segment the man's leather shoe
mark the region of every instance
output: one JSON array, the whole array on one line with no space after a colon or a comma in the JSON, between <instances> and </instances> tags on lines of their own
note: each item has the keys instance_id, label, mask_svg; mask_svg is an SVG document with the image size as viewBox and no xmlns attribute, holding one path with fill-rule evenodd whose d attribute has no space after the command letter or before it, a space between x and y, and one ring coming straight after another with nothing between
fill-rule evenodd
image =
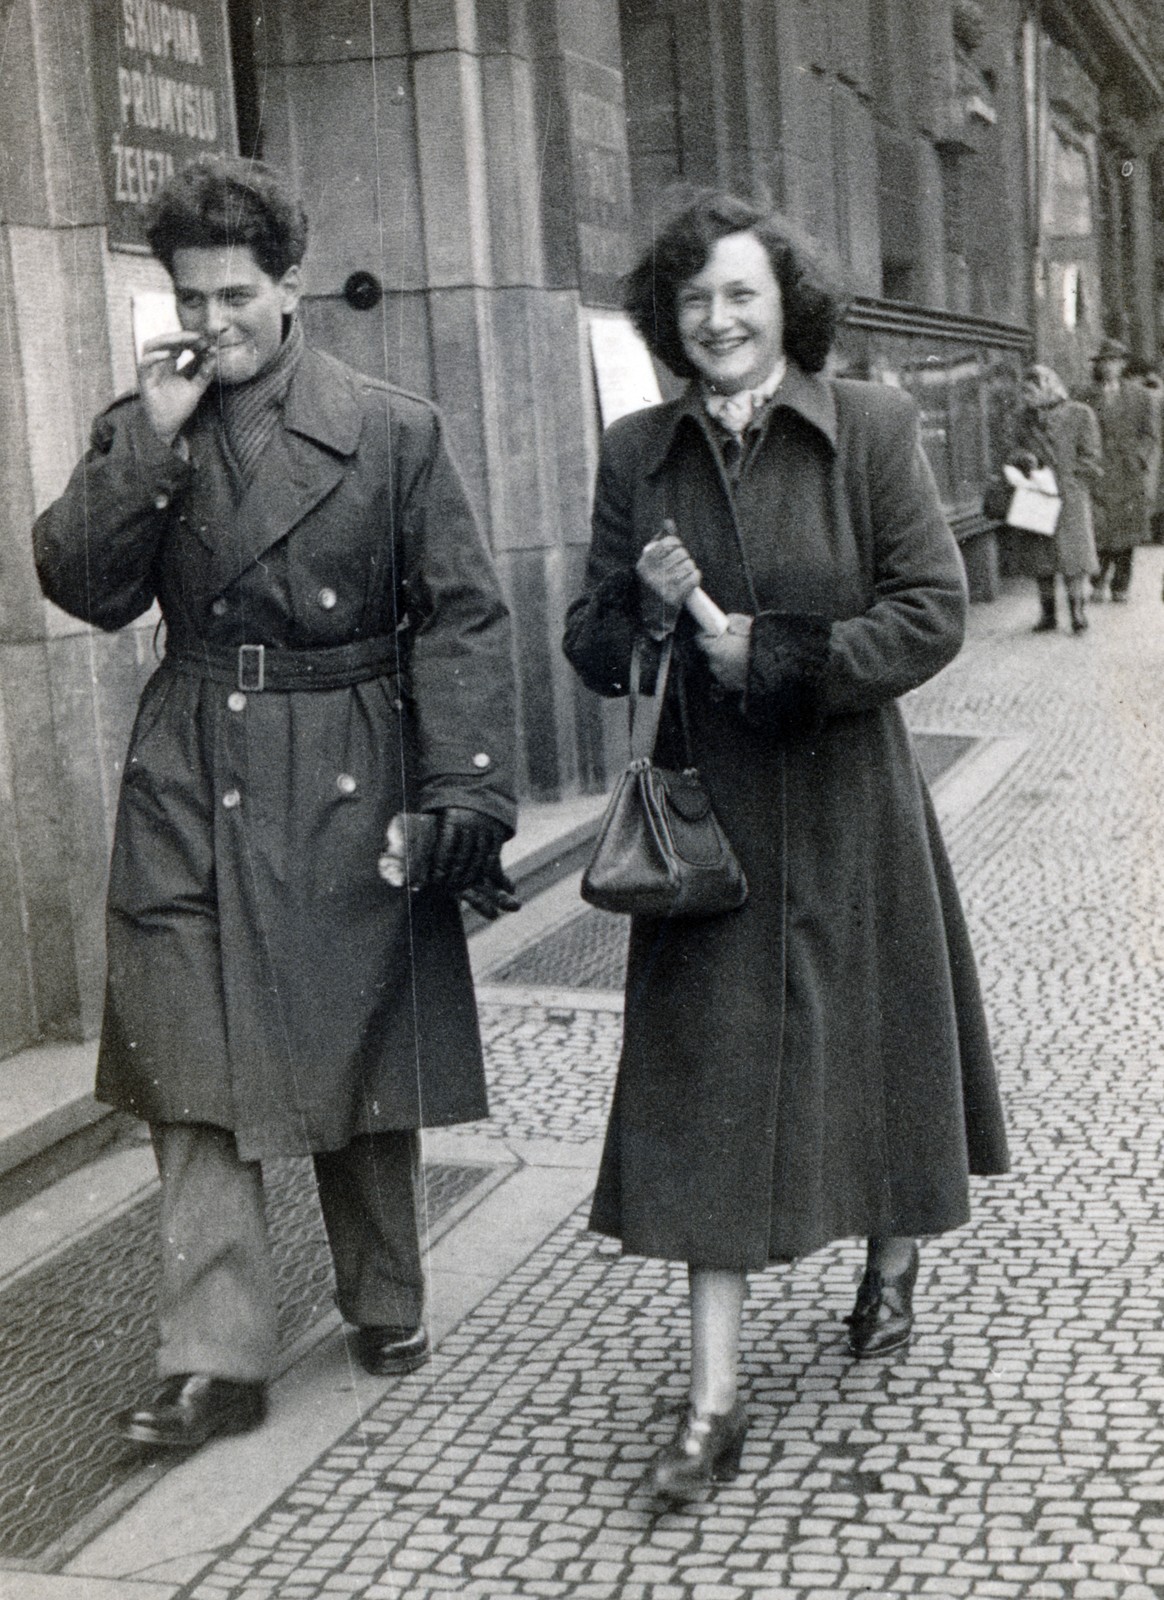
<instances>
[{"instance_id":1,"label":"man's leather shoe","mask_svg":"<svg viewBox=\"0 0 1164 1600\"><path fill-rule=\"evenodd\" d=\"M400 1375L411 1373L427 1363L431 1356L427 1333L423 1326L412 1329L390 1326L360 1326L357 1332L357 1350L360 1361L366 1371L377 1376Z\"/></svg>"},{"instance_id":2,"label":"man's leather shoe","mask_svg":"<svg viewBox=\"0 0 1164 1600\"><path fill-rule=\"evenodd\" d=\"M266 1396L264 1383L235 1381L199 1373L174 1375L164 1381L151 1401L143 1407L122 1412L117 1420L120 1431L129 1439L142 1443L186 1449L197 1448L215 1436L242 1433L259 1425L266 1416Z\"/></svg>"}]
</instances>

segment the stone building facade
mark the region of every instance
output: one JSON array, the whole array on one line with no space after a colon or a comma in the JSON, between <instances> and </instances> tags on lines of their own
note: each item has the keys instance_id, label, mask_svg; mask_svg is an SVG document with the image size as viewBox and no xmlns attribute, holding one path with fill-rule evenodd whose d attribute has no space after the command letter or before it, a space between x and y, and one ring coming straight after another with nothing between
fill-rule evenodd
<instances>
[{"instance_id":1,"label":"stone building facade","mask_svg":"<svg viewBox=\"0 0 1164 1600\"><path fill-rule=\"evenodd\" d=\"M599 425L591 329L617 319L618 281L680 184L719 185L777 204L821 242L854 293L839 360L847 369L908 387L920 401L926 443L978 594L989 597L995 577L992 543L979 514L982 485L1006 420L1019 364L1035 351L1078 385L1103 331L1154 357L1160 340L1163 90L1158 7L1114 0L532 0L0 0L0 424L6 444L0 480L0 1055L43 1037L88 1038L99 1025L102 977L102 898L120 766L138 690L155 663L155 616L113 637L97 634L44 605L30 560L29 525L65 484L95 411L133 383L133 328L167 290L164 274L141 250L137 206L176 161L202 147L259 153L295 176L313 220L304 312L310 336L350 361L439 401L517 616L523 793L546 800L601 788L619 757L619 720L578 688L559 653L562 616L580 578Z\"/></svg>"}]
</instances>

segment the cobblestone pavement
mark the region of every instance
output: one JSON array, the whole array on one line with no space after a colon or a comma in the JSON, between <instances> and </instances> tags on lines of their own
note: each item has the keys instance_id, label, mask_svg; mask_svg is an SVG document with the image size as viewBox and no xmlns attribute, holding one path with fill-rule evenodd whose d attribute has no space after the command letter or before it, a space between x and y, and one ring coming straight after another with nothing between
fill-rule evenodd
<instances>
[{"instance_id":1,"label":"cobblestone pavement","mask_svg":"<svg viewBox=\"0 0 1164 1600\"><path fill-rule=\"evenodd\" d=\"M573 1216L443 1342L432 1368L403 1381L185 1593L192 1600L234 1597L568 1596L575 1600L772 1600L865 1594L1152 1600L1164 1590L1164 1218L1161 1213L1162 836L1159 795L1164 767L1164 607L1160 605L1161 551L1141 552L1132 606L1095 608L1088 636L1032 637L1033 595L975 610L970 645L944 676L909 698L914 726L1027 741L998 789L947 829L981 963L1013 1136L1014 1174L976 1183L973 1224L924 1248L914 1347L904 1360L857 1366L840 1356L842 1324L859 1272L860 1246L848 1241L753 1279L746 1318L745 1387L752 1420L740 1478L683 1513L656 1514L635 1487L645 1462L668 1434L686 1385L685 1283L677 1266L625 1258ZM488 1009L497 1131L589 1139L599 1131L618 1037L614 1016L531 1005Z\"/></svg>"}]
</instances>

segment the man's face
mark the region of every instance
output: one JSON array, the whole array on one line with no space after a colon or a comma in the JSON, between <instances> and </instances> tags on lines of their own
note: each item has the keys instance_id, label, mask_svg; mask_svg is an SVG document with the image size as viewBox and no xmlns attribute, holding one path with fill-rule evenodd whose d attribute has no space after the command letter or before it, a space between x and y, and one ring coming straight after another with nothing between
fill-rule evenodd
<instances>
[{"instance_id":1,"label":"man's face","mask_svg":"<svg viewBox=\"0 0 1164 1600\"><path fill-rule=\"evenodd\" d=\"M179 247L173 253L172 276L181 327L209 338L218 381L228 386L243 383L266 370L276 358L283 340L283 319L294 311L301 294L299 267L293 265L279 280L272 278L259 266L250 247Z\"/></svg>"}]
</instances>

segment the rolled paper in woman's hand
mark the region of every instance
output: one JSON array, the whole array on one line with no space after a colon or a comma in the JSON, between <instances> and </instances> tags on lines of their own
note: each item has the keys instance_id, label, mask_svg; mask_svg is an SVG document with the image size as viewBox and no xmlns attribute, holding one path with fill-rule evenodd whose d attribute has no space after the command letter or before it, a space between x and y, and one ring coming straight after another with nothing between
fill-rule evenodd
<instances>
[{"instance_id":1,"label":"rolled paper in woman's hand","mask_svg":"<svg viewBox=\"0 0 1164 1600\"><path fill-rule=\"evenodd\" d=\"M727 617L702 588L698 588L686 597L685 605L702 632L718 637L727 631Z\"/></svg>"}]
</instances>

